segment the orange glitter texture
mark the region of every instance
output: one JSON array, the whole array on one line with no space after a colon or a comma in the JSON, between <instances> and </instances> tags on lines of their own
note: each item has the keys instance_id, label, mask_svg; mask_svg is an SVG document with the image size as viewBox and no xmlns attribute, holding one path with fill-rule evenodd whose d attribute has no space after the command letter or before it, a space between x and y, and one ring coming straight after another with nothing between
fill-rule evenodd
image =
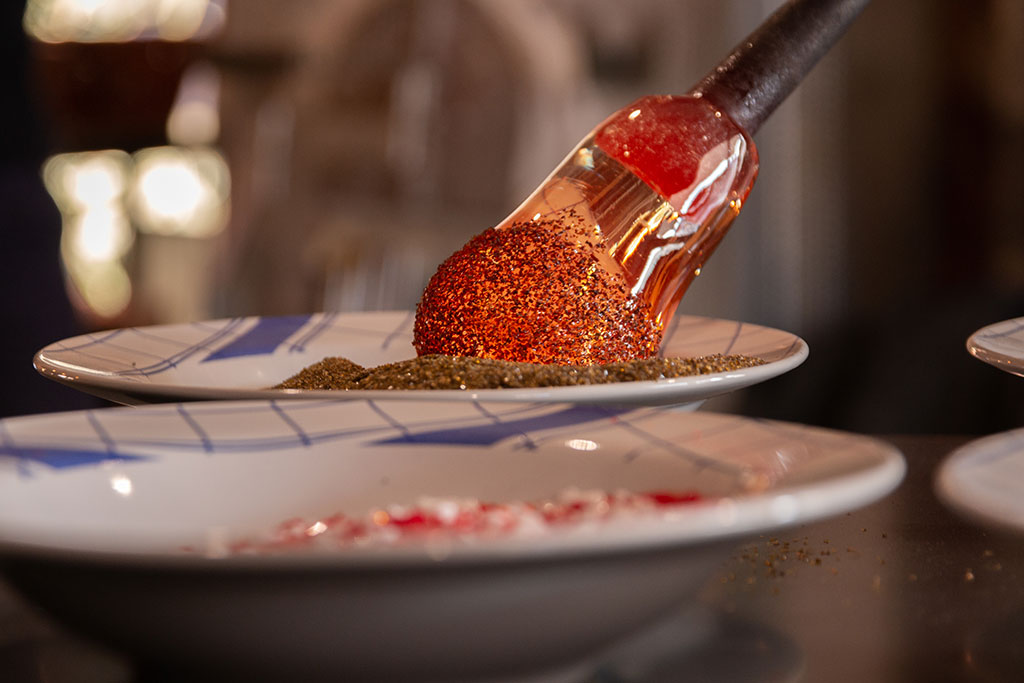
<instances>
[{"instance_id":1,"label":"orange glitter texture","mask_svg":"<svg viewBox=\"0 0 1024 683\"><path fill-rule=\"evenodd\" d=\"M604 246L579 237L578 228L558 220L535 220L507 224L484 231L443 262L428 284L417 309L413 343L419 355L438 354L551 364L587 364L620 362L655 357L661 342L662 330L651 318L648 305L631 294L623 277L602 267L595 253Z\"/></svg>"}]
</instances>

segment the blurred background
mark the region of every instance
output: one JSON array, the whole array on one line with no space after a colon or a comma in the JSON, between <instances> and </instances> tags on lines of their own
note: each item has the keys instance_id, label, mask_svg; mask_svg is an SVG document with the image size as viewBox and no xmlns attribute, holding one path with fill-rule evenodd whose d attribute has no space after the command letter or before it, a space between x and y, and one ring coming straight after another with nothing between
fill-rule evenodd
<instances>
[{"instance_id":1,"label":"blurred background","mask_svg":"<svg viewBox=\"0 0 1024 683\"><path fill-rule=\"evenodd\" d=\"M439 261L514 208L594 125L641 94L684 92L779 4L773 0L287 0L33 0L4 4L4 98L0 144L0 306L2 315L0 416L86 407L94 400L36 376L31 354L56 339L91 330L241 315L412 308ZM710 408L873 433L988 433L1023 424L1024 382L968 357L963 342L980 326L1024 314L1024 3L1017 0L875 0L841 43L758 133L761 173L744 211L681 305L680 312L755 322L792 331L808 341L812 355L800 369L759 387L710 403Z\"/></svg>"}]
</instances>

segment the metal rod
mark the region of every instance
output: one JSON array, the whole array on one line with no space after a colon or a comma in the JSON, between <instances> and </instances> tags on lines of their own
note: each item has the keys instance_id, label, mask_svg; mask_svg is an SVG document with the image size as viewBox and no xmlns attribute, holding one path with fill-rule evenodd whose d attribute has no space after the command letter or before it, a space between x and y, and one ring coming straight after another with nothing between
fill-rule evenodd
<instances>
[{"instance_id":1,"label":"metal rod","mask_svg":"<svg viewBox=\"0 0 1024 683\"><path fill-rule=\"evenodd\" d=\"M703 97L721 109L752 135L775 109L797 86L818 61L839 39L864 8L870 0L789 0L777 10L695 86L690 94Z\"/></svg>"}]
</instances>

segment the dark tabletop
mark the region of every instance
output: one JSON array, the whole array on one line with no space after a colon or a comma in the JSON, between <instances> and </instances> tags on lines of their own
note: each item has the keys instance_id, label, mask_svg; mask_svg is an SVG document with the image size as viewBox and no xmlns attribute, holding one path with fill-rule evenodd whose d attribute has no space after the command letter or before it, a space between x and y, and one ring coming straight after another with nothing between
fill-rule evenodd
<instances>
[{"instance_id":1,"label":"dark tabletop","mask_svg":"<svg viewBox=\"0 0 1024 683\"><path fill-rule=\"evenodd\" d=\"M831 683L905 681L1024 681L1024 538L991 531L957 517L936 500L931 484L936 467L949 452L969 439L950 436L886 437L906 455L908 476L894 494L870 506L829 520L763 536L739 548L704 587L698 607L675 616L607 655L608 662L592 671L586 683L611 683L695 680L710 681L826 681ZM159 673L137 671L127 660L66 632L40 615L0 582L0 681L16 683L136 683L160 678Z\"/></svg>"}]
</instances>

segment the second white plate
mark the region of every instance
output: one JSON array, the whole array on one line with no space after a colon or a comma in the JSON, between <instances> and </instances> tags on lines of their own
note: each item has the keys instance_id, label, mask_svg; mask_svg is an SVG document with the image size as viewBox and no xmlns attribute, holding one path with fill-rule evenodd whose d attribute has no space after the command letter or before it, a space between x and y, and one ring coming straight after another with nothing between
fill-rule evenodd
<instances>
[{"instance_id":1,"label":"second white plate","mask_svg":"<svg viewBox=\"0 0 1024 683\"><path fill-rule=\"evenodd\" d=\"M942 463L936 478L936 492L943 501L962 514L986 525L998 527L1024 534L1024 429L1016 429L975 440L957 449Z\"/></svg>"},{"instance_id":2,"label":"second white plate","mask_svg":"<svg viewBox=\"0 0 1024 683\"><path fill-rule=\"evenodd\" d=\"M51 614L126 653L229 680L333 681L516 680L572 669L670 611L694 608L701 588L741 540L854 510L889 493L904 476L904 460L891 445L863 436L770 421L664 408L352 400L208 402L48 414L0 421L0 563L11 582ZM515 526L506 533L421 532L389 538L366 530L405 524L422 501L547 502L569 490L697 493L696 501L623 516ZM363 521L370 543L295 545L289 552L232 553L236 540L271 538L284 520L301 535L326 541L337 514ZM185 673L167 680L197 680Z\"/></svg>"},{"instance_id":3,"label":"second white plate","mask_svg":"<svg viewBox=\"0 0 1024 683\"><path fill-rule=\"evenodd\" d=\"M321 313L299 316L233 318L184 324L119 329L73 337L47 346L36 354L33 364L42 375L75 388L116 402L132 404L179 400L265 399L272 398L337 398L345 394L334 391L288 391L269 388L328 356L342 356L368 367L415 357L412 341L413 314L409 312L366 312L339 314ZM692 357L719 354L742 354L762 358L767 364L741 370L665 380L568 387L458 391L346 391L352 398L558 402L643 405L692 404L772 378L799 366L808 356L807 344L794 334L758 325L721 319L676 315L662 345L661 354L667 357Z\"/></svg>"}]
</instances>

